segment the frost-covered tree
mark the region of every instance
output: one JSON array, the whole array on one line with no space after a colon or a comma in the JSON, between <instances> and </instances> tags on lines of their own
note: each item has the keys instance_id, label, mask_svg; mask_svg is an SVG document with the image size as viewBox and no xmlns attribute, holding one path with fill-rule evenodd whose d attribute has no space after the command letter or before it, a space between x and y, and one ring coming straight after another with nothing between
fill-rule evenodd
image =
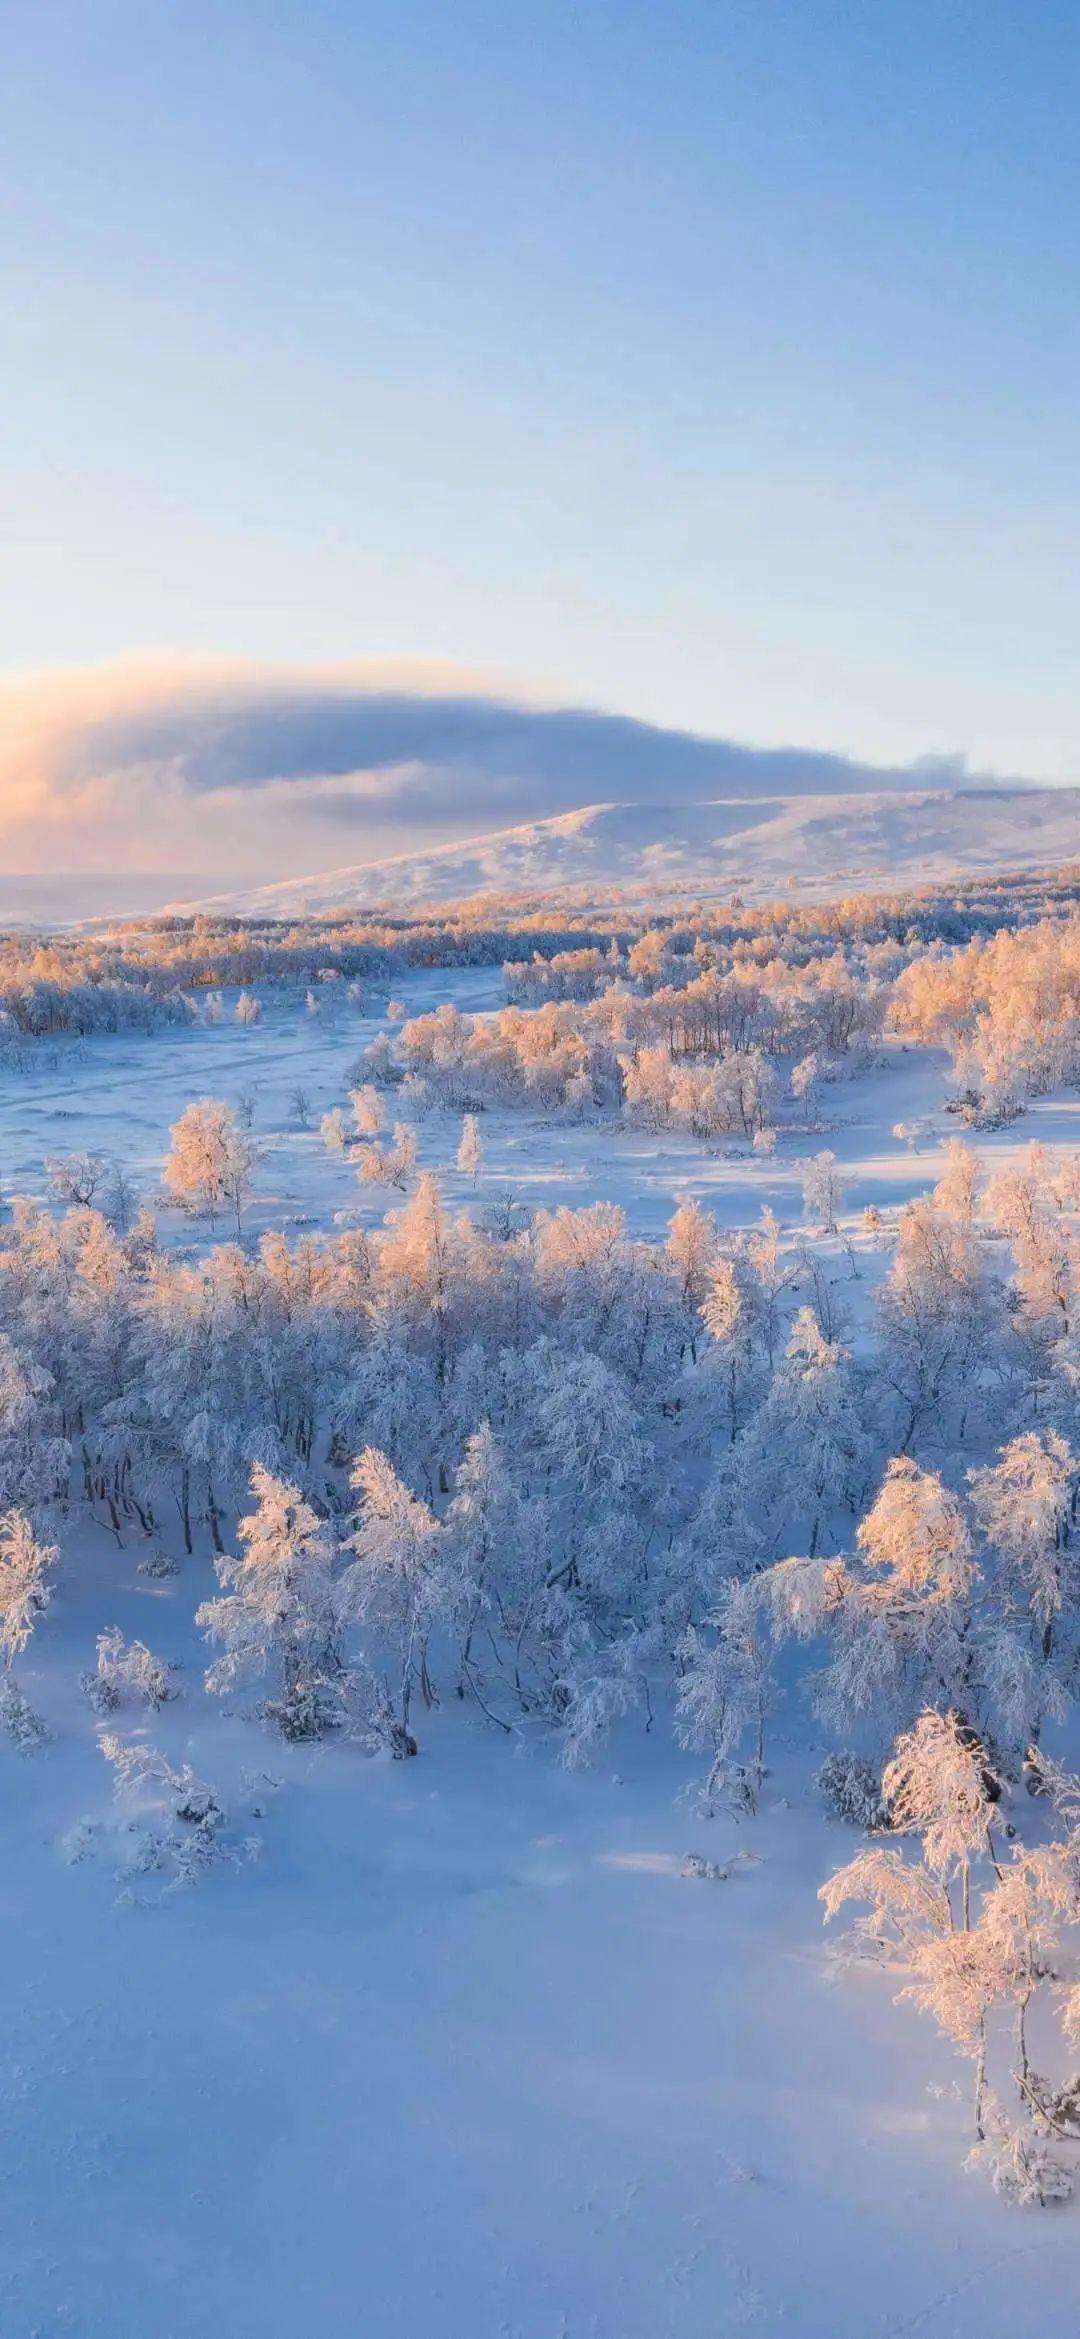
<instances>
[{"instance_id":1,"label":"frost-covered tree","mask_svg":"<svg viewBox=\"0 0 1080 2339\"><path fill-rule=\"evenodd\" d=\"M47 1157L45 1166L50 1190L59 1201L78 1207L89 1207L102 1184L109 1164L101 1153L81 1151L67 1155Z\"/></svg>"},{"instance_id":2,"label":"frost-covered tree","mask_svg":"<svg viewBox=\"0 0 1080 2339\"><path fill-rule=\"evenodd\" d=\"M335 1107L322 1116L320 1124L320 1133L323 1143L328 1151L341 1153L345 1151L348 1139L348 1126L344 1113L340 1107Z\"/></svg>"},{"instance_id":3,"label":"frost-covered tree","mask_svg":"<svg viewBox=\"0 0 1080 2339\"><path fill-rule=\"evenodd\" d=\"M701 1316L709 1341L702 1361L704 1374L722 1391L722 1414L729 1440L733 1443L758 1398L763 1377L762 1328L754 1279L746 1273L744 1259L721 1256L712 1260L708 1283L701 1305Z\"/></svg>"},{"instance_id":4,"label":"frost-covered tree","mask_svg":"<svg viewBox=\"0 0 1080 2339\"><path fill-rule=\"evenodd\" d=\"M385 1113L377 1088L370 1083L363 1083L350 1092L350 1104L352 1108L355 1129L358 1136L367 1138L379 1135L385 1129Z\"/></svg>"},{"instance_id":5,"label":"frost-covered tree","mask_svg":"<svg viewBox=\"0 0 1080 2339\"><path fill-rule=\"evenodd\" d=\"M945 1166L932 1193L932 1202L936 1209L966 1225L971 1223L975 1215L975 1203L981 1167L978 1157L962 1139L952 1137L943 1146Z\"/></svg>"},{"instance_id":6,"label":"frost-covered tree","mask_svg":"<svg viewBox=\"0 0 1080 2339\"><path fill-rule=\"evenodd\" d=\"M867 1849L820 1888L827 1920L851 1900L869 1904L854 1933L864 1953L900 1965L909 1976L899 1995L933 2017L946 2037L973 2062L975 2165L985 2168L996 2188L1017 2201L1042 2204L1072 2191L1072 2170L1054 2139L1080 2145L1080 2088L1074 2075L1055 2083L1033 2070L1028 2049L1029 2009L1040 1991L1056 2007L1066 2045L1074 2044L1073 1991L1060 1985L1066 1939L1077 1927L1080 1784L1048 1765L1038 1784L1051 1798L1058 1827L1049 1841L1030 1848L1018 1842L1004 1861L991 1834L999 1785L977 1734L954 1714L927 1711L900 1741L883 1780L893 1827L921 1835L921 1856L913 1862L894 1850ZM989 2083L991 2050L1002 2065L998 2084L1016 2107L1010 2111ZM1010 2031L996 2016L1012 2013Z\"/></svg>"},{"instance_id":7,"label":"frost-covered tree","mask_svg":"<svg viewBox=\"0 0 1080 2339\"><path fill-rule=\"evenodd\" d=\"M469 1687L479 1697L475 1644L484 1620L513 1597L519 1572L514 1544L523 1526L522 1506L489 1422L485 1420L466 1441L463 1457L456 1471L442 1539L441 1568L459 1642L461 1687Z\"/></svg>"},{"instance_id":8,"label":"frost-covered tree","mask_svg":"<svg viewBox=\"0 0 1080 2339\"><path fill-rule=\"evenodd\" d=\"M888 1732L917 1713L930 1699L961 1703L972 1686L971 1595L977 1575L962 1507L937 1477L900 1456L890 1463L877 1498L856 1532L856 1552L848 1558L820 1561L795 1558L778 1563L758 1580L778 1640L827 1638L830 1658L808 1684L816 1711L832 1727L846 1732L854 1716L867 1716Z\"/></svg>"},{"instance_id":9,"label":"frost-covered tree","mask_svg":"<svg viewBox=\"0 0 1080 2339\"><path fill-rule=\"evenodd\" d=\"M369 1446L357 1457L349 1481L359 1503L343 1547L353 1555L339 1586L337 1613L345 1626L362 1626L385 1655L395 1677L393 1749L404 1754L417 1752L410 1730L411 1705L418 1686L427 1705L435 1700L428 1664L430 1635L436 1620L448 1614L453 1594L444 1563L441 1527L428 1506L410 1493L383 1452Z\"/></svg>"},{"instance_id":10,"label":"frost-covered tree","mask_svg":"<svg viewBox=\"0 0 1080 2339\"><path fill-rule=\"evenodd\" d=\"M865 1493L870 1467L870 1443L860 1417L862 1412L851 1354L840 1341L827 1339L812 1309L802 1307L795 1316L785 1353L775 1372L765 1402L738 1442L737 1453L744 1509L757 1519L774 1550L781 1538L805 1532L812 1558L837 1515L855 1509Z\"/></svg>"},{"instance_id":11,"label":"frost-covered tree","mask_svg":"<svg viewBox=\"0 0 1080 2339\"><path fill-rule=\"evenodd\" d=\"M793 1098L804 1106L808 1114L813 1109L820 1075L820 1062L816 1053L812 1052L797 1062L792 1068L789 1079L790 1092Z\"/></svg>"},{"instance_id":12,"label":"frost-covered tree","mask_svg":"<svg viewBox=\"0 0 1080 2339\"><path fill-rule=\"evenodd\" d=\"M232 1205L239 1235L243 1207L248 1198L259 1159L258 1149L242 1129L236 1115L223 1100L204 1099L188 1106L172 1129L170 1149L164 1165L163 1182L183 1209L208 1216L212 1226L224 1205Z\"/></svg>"},{"instance_id":13,"label":"frost-covered tree","mask_svg":"<svg viewBox=\"0 0 1080 2339\"><path fill-rule=\"evenodd\" d=\"M802 1178L805 1213L808 1219L819 1224L824 1233L831 1235L837 1233L839 1214L843 1206L846 1184L833 1152L825 1149L803 1165Z\"/></svg>"},{"instance_id":14,"label":"frost-covered tree","mask_svg":"<svg viewBox=\"0 0 1080 2339\"><path fill-rule=\"evenodd\" d=\"M1008 1443L995 1464L968 1473L973 1507L988 1547L986 1620L983 1641L983 1663L992 1699L1021 1746L1038 1735L1043 1715L1063 1716L1076 1670L1080 1624L1080 1570L1070 1534L1080 1466L1063 1438L1056 1431L1026 1432Z\"/></svg>"},{"instance_id":15,"label":"frost-covered tree","mask_svg":"<svg viewBox=\"0 0 1080 2339\"><path fill-rule=\"evenodd\" d=\"M764 1773L764 1724L773 1702L768 1654L760 1632L760 1602L757 1579L727 1584L705 1628L689 1627L678 1647L681 1670L677 1700L677 1734L681 1745L708 1748L713 1759L702 1792L703 1807L711 1813L719 1799L753 1810ZM747 1738L750 1742L747 1758L742 1759Z\"/></svg>"},{"instance_id":16,"label":"frost-covered tree","mask_svg":"<svg viewBox=\"0 0 1080 2339\"><path fill-rule=\"evenodd\" d=\"M57 1548L39 1541L26 1515L12 1509L0 1516L0 1649L5 1669L9 1674L14 1660L27 1646L37 1620L52 1600L52 1588L47 1579L58 1558Z\"/></svg>"},{"instance_id":17,"label":"frost-covered tree","mask_svg":"<svg viewBox=\"0 0 1080 2339\"><path fill-rule=\"evenodd\" d=\"M971 1726L956 1713L926 1709L898 1740L893 1756L883 1773L882 1788L891 1827L897 1833L913 1833L921 1836L924 1860L943 1879L957 1874L961 1881L963 1923L970 1925L971 1862L978 1854L996 1860L991 1829L1002 1783L993 1771L987 1749Z\"/></svg>"},{"instance_id":18,"label":"frost-covered tree","mask_svg":"<svg viewBox=\"0 0 1080 2339\"><path fill-rule=\"evenodd\" d=\"M269 1677L273 1690L264 1710L287 1737L316 1736L337 1718L342 1674L339 1625L333 1577L333 1545L325 1528L298 1489L256 1463L250 1477L256 1508L239 1523L240 1554L220 1556L215 1566L224 1596L203 1603L196 1620L223 1652L206 1673L206 1688L219 1695L256 1678Z\"/></svg>"},{"instance_id":19,"label":"frost-covered tree","mask_svg":"<svg viewBox=\"0 0 1080 2339\"><path fill-rule=\"evenodd\" d=\"M681 1300L690 1315L703 1311L717 1265L717 1232L715 1220L692 1200L679 1205L669 1224L665 1248L668 1259L678 1279Z\"/></svg>"},{"instance_id":20,"label":"frost-covered tree","mask_svg":"<svg viewBox=\"0 0 1080 2339\"><path fill-rule=\"evenodd\" d=\"M358 1147L354 1156L358 1178L361 1184L384 1184L404 1189L415 1163L416 1155L416 1135L406 1123L396 1123L393 1128L391 1145L366 1144Z\"/></svg>"},{"instance_id":21,"label":"frost-covered tree","mask_svg":"<svg viewBox=\"0 0 1080 2339\"><path fill-rule=\"evenodd\" d=\"M896 1256L878 1298L879 1346L874 1366L884 1391L891 1392L896 1446L905 1452L924 1439L938 1445L964 1441L971 1422L988 1413L997 1399L1006 1338L998 1288L989 1277L971 1225L923 1200L910 1205L902 1214Z\"/></svg>"},{"instance_id":22,"label":"frost-covered tree","mask_svg":"<svg viewBox=\"0 0 1080 2339\"><path fill-rule=\"evenodd\" d=\"M456 1160L458 1170L476 1184L483 1161L483 1147L475 1115L467 1114L463 1119Z\"/></svg>"}]
</instances>

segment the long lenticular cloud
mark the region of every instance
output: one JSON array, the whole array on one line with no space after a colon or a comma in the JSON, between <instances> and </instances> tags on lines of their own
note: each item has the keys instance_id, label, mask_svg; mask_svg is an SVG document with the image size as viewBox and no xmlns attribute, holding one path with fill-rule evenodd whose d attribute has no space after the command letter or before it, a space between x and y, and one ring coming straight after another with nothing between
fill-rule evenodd
<instances>
[{"instance_id":1,"label":"long lenticular cloud","mask_svg":"<svg viewBox=\"0 0 1080 2339\"><path fill-rule=\"evenodd\" d=\"M608 801L699 801L712 796L825 793L964 782L963 766L939 763L886 769L799 748L757 749L586 708L531 703L465 671L409 667L276 668L174 662L41 677L0 686L0 838L10 867L40 865L43 850L54 861L61 830L67 866L194 866L272 876L309 854L323 862L335 851L352 861Z\"/></svg>"}]
</instances>

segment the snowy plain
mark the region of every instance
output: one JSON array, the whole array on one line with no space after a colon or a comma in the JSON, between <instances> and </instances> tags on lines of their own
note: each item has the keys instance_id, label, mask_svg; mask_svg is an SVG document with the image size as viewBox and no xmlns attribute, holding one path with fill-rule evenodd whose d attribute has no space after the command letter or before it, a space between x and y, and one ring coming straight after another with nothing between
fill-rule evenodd
<instances>
[{"instance_id":1,"label":"snowy plain","mask_svg":"<svg viewBox=\"0 0 1080 2339\"><path fill-rule=\"evenodd\" d=\"M815 1890L852 1847L849 1833L822 1815L807 1786L812 1728L793 1700L781 1711L760 1815L705 1823L688 1798L702 1763L674 1747L668 1714L620 1726L590 1771L567 1774L540 1736L503 1737L451 1698L426 1720L418 1762L384 1763L345 1746L285 1747L203 1696L195 1608L214 1586L205 1550L160 1582L137 1573L146 1546L84 1529L65 1534L56 1598L19 1671L55 1742L31 1761L0 1749L5 1818L0 1960L10 2053L2 2114L5 2246L0 2258L2 2339L704 2339L740 2330L821 2339L1073 2339L1080 2254L1077 2214L1011 2211L963 2173L968 2074L877 1974L842 1975L828 1956ZM3 1196L43 1190L45 1155L90 1146L119 1158L141 1195L155 1193L171 1124L192 1097L255 1091L254 1133L271 1144L244 1228L375 1222L396 1197L366 1188L319 1141L319 1114L344 1100L346 1070L383 1022L382 1011L328 1021L278 993L259 1023L47 1044L9 1078L0 1105ZM475 1191L453 1166L459 1122L435 1113L419 1124L419 1150L457 1204L482 1208L508 1186L528 1206L618 1200L633 1231L656 1238L687 1194L735 1227L774 1207L793 1246L801 1240L800 1157L828 1144L849 1174L845 1235L832 1254L839 1297L857 1315L880 1259L857 1221L867 1202L891 1213L934 1180L936 1148L913 1153L891 1134L896 1121L942 1116L943 1065L893 1048L883 1070L825 1093L820 1132L783 1138L771 1162L678 1138L499 1112L481 1116L485 1161ZM108 1861L66 1865L58 1847L72 1824L108 1803L93 1715L74 1687L106 1620L177 1663L182 1694L152 1726L165 1750L211 1777L263 1847L259 1863L156 1906L120 1905ZM978 1146L987 1159L1019 1159L1030 1140L1076 1144L1075 1102L1053 1098ZM407 976L396 987L412 1013L449 996L473 1013L500 1002L497 973ZM689 1852L756 1855L724 1883L684 1877ZM165 1211L165 1238L198 1252L207 1234ZM311 1128L296 1127L290 1098L299 1082L311 1095Z\"/></svg>"}]
</instances>

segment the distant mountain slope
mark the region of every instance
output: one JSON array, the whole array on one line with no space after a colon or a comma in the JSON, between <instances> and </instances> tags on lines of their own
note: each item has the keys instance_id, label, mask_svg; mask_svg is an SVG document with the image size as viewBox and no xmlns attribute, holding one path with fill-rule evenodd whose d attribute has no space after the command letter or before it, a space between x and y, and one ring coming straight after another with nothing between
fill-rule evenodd
<instances>
[{"instance_id":1,"label":"distant mountain slope","mask_svg":"<svg viewBox=\"0 0 1080 2339\"><path fill-rule=\"evenodd\" d=\"M501 895L561 894L584 900L616 891L635 899L739 893L749 899L769 897L792 883L818 896L846 890L947 882L957 876L1048 866L1080 858L1080 789L935 790L726 800L684 805L600 804L419 853L344 867L171 908L211 908L248 916L295 917L337 908L409 907Z\"/></svg>"}]
</instances>

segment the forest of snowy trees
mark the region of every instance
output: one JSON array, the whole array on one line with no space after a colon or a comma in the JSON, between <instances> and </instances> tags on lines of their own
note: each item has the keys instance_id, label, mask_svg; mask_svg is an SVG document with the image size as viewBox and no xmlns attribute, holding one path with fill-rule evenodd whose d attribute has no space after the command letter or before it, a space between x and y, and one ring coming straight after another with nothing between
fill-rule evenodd
<instances>
[{"instance_id":1,"label":"forest of snowy trees","mask_svg":"<svg viewBox=\"0 0 1080 2339\"><path fill-rule=\"evenodd\" d=\"M828 1147L801 1148L802 1222L764 1211L734 1231L690 1199L674 1208L663 1240L642 1240L617 1202L526 1208L483 1178L489 1109L615 1111L632 1127L734 1132L751 1148L780 1121L807 1136L820 1087L846 1074L872 1078L882 1048L946 1046L954 1102L974 1096L991 1126L1012 1118L1027 1094L1077 1079L1079 922L1057 914L988 940L808 934L797 918L744 949L658 929L551 951L507 967L509 1003L484 1014L398 1008L354 1065L342 1023L342 1091L311 1136L393 1203L380 1225L246 1231L264 1160L253 1104L204 1096L178 1115L154 1196L91 1151L49 1158L47 1198L11 1197L0 1223L0 1727L19 1751L47 1756L47 1730L27 1690L27 1651L63 1600L69 1539L80 1518L98 1521L152 1581L201 1555L217 1586L192 1604L205 1648L204 1696L268 1738L421 1758L431 1709L465 1706L500 1739L525 1733L571 1769L590 1761L615 1727L672 1732L698 1763L697 1810L753 1828L778 1727L803 1731L806 1787L864 1843L822 1888L827 1915L861 1909L846 1949L895 1967L900 1990L972 2064L974 2152L1000 2190L1029 2203L1063 2196L1080 2146L1080 1989L1071 1964L1080 1916L1080 1787L1068 1769L1069 1730L1080 1694L1080 1176L1075 1151L1031 1145L998 1168L958 1134L927 1160L927 1190L890 1217L846 1212L844 1171ZM167 1658L104 1615L82 1677L120 1800L158 1812L136 1856L175 1887L251 1851L212 1787L152 1744L153 1719L177 1694ZM441 1112L464 1208L417 1159L417 1124ZM254 1025L259 992L221 993L221 972L183 1012ZM91 1856L96 1822L74 1825L69 1856ZM313 1101L301 1083L291 1113L307 1130Z\"/></svg>"},{"instance_id":2,"label":"forest of snowy trees","mask_svg":"<svg viewBox=\"0 0 1080 2339\"><path fill-rule=\"evenodd\" d=\"M242 1026L261 1016L260 985L299 990L311 1015L343 1026L363 1013L367 991L419 967L502 966L507 1004L498 1015L469 1016L447 1001L380 1039L360 1077L370 1084L399 1085L413 1114L438 1106L471 1112L494 1103L573 1115L618 1113L630 1125L768 1146L785 1121L808 1125L821 1091L865 1068L885 1035L950 1056L952 1108L969 1127L997 1127L1021 1114L1028 1098L1080 1073L1080 925L1072 882L1048 879L1014 885L1004 899L994 885L970 885L954 896L855 897L835 905L699 908L651 921L616 903L575 916L562 905L529 911L508 905L504 923L492 922L497 903L448 911L441 919L362 924L346 915L294 927L257 927L236 919L164 918L95 935L0 936L0 1068L15 1074L29 1062L25 1049L57 1036L162 1029L229 1018Z\"/></svg>"},{"instance_id":3,"label":"forest of snowy trees","mask_svg":"<svg viewBox=\"0 0 1080 2339\"><path fill-rule=\"evenodd\" d=\"M1047 1942L1072 1920L1080 1859L1075 1789L1039 1751L1046 1726L1067 1720L1080 1684L1080 1438L1077 1431L1078 1196L1069 1166L1034 1153L1025 1172L981 1179L977 1157L954 1139L936 1189L904 1212L867 1339L850 1339L841 1281L813 1242L784 1247L771 1221L730 1239L694 1204L677 1209L662 1246L630 1239L618 1207L538 1212L522 1227L489 1211L451 1214L427 1174L377 1233L224 1243L194 1261L170 1257L146 1212L120 1234L95 1208L14 1204L0 1236L3 1725L24 1748L38 1737L14 1669L53 1590L64 1519L80 1504L147 1547L210 1545L222 1589L201 1608L211 1694L242 1693L267 1727L294 1739L343 1733L403 1756L423 1745L423 1711L441 1697L472 1699L495 1729L542 1726L571 1765L588 1758L615 1718L637 1709L648 1724L671 1694L680 1738L706 1755L705 1805L750 1813L768 1763L769 1723L778 1699L805 1698L832 1750L821 1784L834 1809L880 1833L923 1836L922 1867L898 1851L861 1854L829 1888L829 1904L869 1899L876 1947L895 1936L948 2036L978 2051L978 2127L1000 2181L1052 2185L1041 2137L1075 2132L1070 2076L1023 2075L1030 2138L988 2096L984 2065L988 2011L1035 1997L1051 1978ZM208 1213L240 1190L228 1133L217 1169L192 1142L193 1112L175 1132L168 1178ZM104 1636L91 1686L103 1712L129 1694L162 1703L168 1676L147 1648L126 1649ZM1004 1845L1004 1797L1029 1782L1061 1824L1040 1847ZM202 1116L220 1142L223 1109Z\"/></svg>"}]
</instances>

